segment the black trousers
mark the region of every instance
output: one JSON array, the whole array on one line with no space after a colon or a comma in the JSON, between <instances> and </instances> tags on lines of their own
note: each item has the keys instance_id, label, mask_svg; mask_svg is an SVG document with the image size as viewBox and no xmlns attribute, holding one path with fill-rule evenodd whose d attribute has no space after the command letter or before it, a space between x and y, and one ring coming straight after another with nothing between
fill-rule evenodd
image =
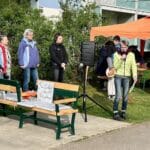
<instances>
[{"instance_id":1,"label":"black trousers","mask_svg":"<svg viewBox=\"0 0 150 150\"><path fill-rule=\"evenodd\" d=\"M53 68L53 77L54 81L59 82L63 82L64 78L64 69L62 68Z\"/></svg>"}]
</instances>

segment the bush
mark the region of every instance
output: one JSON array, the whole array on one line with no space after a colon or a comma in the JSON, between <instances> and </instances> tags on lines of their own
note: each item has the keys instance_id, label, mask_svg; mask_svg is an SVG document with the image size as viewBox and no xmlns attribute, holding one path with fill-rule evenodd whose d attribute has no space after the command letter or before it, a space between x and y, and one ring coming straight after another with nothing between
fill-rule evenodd
<instances>
[{"instance_id":1,"label":"bush","mask_svg":"<svg viewBox=\"0 0 150 150\"><path fill-rule=\"evenodd\" d=\"M17 4L13 2L9 4L9 6L0 10L0 32L8 35L8 36L10 40L10 44L12 60L12 78L21 80L21 70L18 65L17 58L17 51L19 43L22 38L23 33L26 28L30 28L34 30L35 35L35 39L37 42L40 53L41 61L39 72L40 78L44 78L49 79L50 77L50 61L49 50L49 46L52 40L53 35L55 30L53 28L53 23L45 18L40 14L40 10L32 9L26 5L21 7Z\"/></svg>"},{"instance_id":2,"label":"bush","mask_svg":"<svg viewBox=\"0 0 150 150\"><path fill-rule=\"evenodd\" d=\"M32 9L29 5L29 1L25 1L13 0L15 1L2 0L1 4L2 8L0 10L0 32L3 33L8 34L10 40L10 44L12 60L12 78L15 79L21 80L21 70L18 65L17 58L17 49L23 33L26 28L30 28L34 30L35 36L35 40L37 41L38 47L40 52L41 62L39 69L39 75L41 79L50 79L51 77L50 57L49 52L49 47L52 42L54 34L57 32L61 32L64 37L64 44L67 50L69 57L69 64L66 71L66 80L76 80L77 69L80 59L80 45L82 41L89 41L89 33L91 26L96 26L101 24L101 17L95 11L97 5L93 4L83 6L82 0L68 0L64 2L60 1L60 5L63 11L62 19L58 22L54 24L54 23L48 20L42 16L40 10Z\"/></svg>"}]
</instances>

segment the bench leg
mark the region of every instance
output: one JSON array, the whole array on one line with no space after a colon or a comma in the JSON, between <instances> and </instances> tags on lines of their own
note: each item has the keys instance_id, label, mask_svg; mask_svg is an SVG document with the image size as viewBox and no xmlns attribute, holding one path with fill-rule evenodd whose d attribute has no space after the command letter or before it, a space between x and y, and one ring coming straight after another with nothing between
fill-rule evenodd
<instances>
[{"instance_id":1,"label":"bench leg","mask_svg":"<svg viewBox=\"0 0 150 150\"><path fill-rule=\"evenodd\" d=\"M37 112L35 110L33 116L34 114L34 124L37 125L38 124L37 119Z\"/></svg>"},{"instance_id":2,"label":"bench leg","mask_svg":"<svg viewBox=\"0 0 150 150\"><path fill-rule=\"evenodd\" d=\"M20 119L19 124L19 128L22 128L23 127L24 117L21 109L19 110L20 112Z\"/></svg>"},{"instance_id":3,"label":"bench leg","mask_svg":"<svg viewBox=\"0 0 150 150\"><path fill-rule=\"evenodd\" d=\"M6 116L6 105L4 104L2 104L3 114L3 116Z\"/></svg>"},{"instance_id":4,"label":"bench leg","mask_svg":"<svg viewBox=\"0 0 150 150\"><path fill-rule=\"evenodd\" d=\"M74 128L75 116L77 114L73 113L72 115L71 124L71 134L74 135L75 135L75 126Z\"/></svg>"},{"instance_id":5,"label":"bench leg","mask_svg":"<svg viewBox=\"0 0 150 150\"><path fill-rule=\"evenodd\" d=\"M57 116L57 124L56 135L56 139L60 139L61 129L61 123L60 116Z\"/></svg>"}]
</instances>

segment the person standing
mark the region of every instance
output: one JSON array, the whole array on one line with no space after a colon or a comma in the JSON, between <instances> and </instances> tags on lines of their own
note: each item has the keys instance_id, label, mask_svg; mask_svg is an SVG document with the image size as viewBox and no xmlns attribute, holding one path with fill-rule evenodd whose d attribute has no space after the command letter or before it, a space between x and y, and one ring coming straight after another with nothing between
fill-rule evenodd
<instances>
[{"instance_id":1,"label":"person standing","mask_svg":"<svg viewBox=\"0 0 150 150\"><path fill-rule=\"evenodd\" d=\"M132 52L128 51L128 42L126 41L121 41L121 51L114 54L114 66L116 70L115 78L115 82L116 94L113 106L113 110L114 114L113 118L120 121L121 120L126 119L126 113L128 100L129 86L130 77L132 76L133 79L136 84L137 78L137 67L134 54ZM122 97L122 106L121 113L120 115L118 109L119 101Z\"/></svg>"},{"instance_id":2,"label":"person standing","mask_svg":"<svg viewBox=\"0 0 150 150\"><path fill-rule=\"evenodd\" d=\"M9 51L8 42L9 42L7 36L5 35L0 35L0 78L9 79L11 78L11 56Z\"/></svg>"},{"instance_id":3,"label":"person standing","mask_svg":"<svg viewBox=\"0 0 150 150\"><path fill-rule=\"evenodd\" d=\"M106 71L106 75L108 78L108 82L107 87L108 97L110 100L114 100L115 92L114 76L115 75L113 75L115 71L113 63L114 53L116 52L116 48L113 42L112 41L108 41L105 43L106 47L107 55L106 59L108 67Z\"/></svg>"},{"instance_id":4,"label":"person standing","mask_svg":"<svg viewBox=\"0 0 150 150\"><path fill-rule=\"evenodd\" d=\"M120 36L117 35L113 37L113 41L117 52L118 50L118 53L121 49L121 47L120 40L121 42Z\"/></svg>"},{"instance_id":5,"label":"person standing","mask_svg":"<svg viewBox=\"0 0 150 150\"><path fill-rule=\"evenodd\" d=\"M64 78L64 73L66 66L66 65L68 61L68 56L66 52L65 46L63 44L63 36L59 33L57 33L54 38L54 42L53 43L50 47L49 50L51 58L52 65L53 69L53 80L59 82L63 82Z\"/></svg>"},{"instance_id":6,"label":"person standing","mask_svg":"<svg viewBox=\"0 0 150 150\"><path fill-rule=\"evenodd\" d=\"M34 90L36 90L36 82L38 78L38 69L40 62L39 58L39 54L38 50L36 46L36 42L33 39L33 30L31 29L26 29L24 32L23 36L24 36L19 45L18 52L18 62L21 69L23 69L23 91L28 91L29 89L30 76L31 76L33 80Z\"/></svg>"}]
</instances>

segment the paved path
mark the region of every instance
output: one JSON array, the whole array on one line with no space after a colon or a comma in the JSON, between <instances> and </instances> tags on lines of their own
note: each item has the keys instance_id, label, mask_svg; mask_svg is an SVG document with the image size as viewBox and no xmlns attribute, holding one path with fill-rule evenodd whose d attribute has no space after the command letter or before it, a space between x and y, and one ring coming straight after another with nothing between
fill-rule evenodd
<instances>
[{"instance_id":1,"label":"paved path","mask_svg":"<svg viewBox=\"0 0 150 150\"><path fill-rule=\"evenodd\" d=\"M4 117L0 116L0 149L5 150L50 150L57 147L71 142L76 141L82 140L88 137L94 136L100 134L117 129L130 126L130 124L122 122L115 121L111 119L107 119L93 116L88 116L88 122L86 123L84 122L81 114L78 114L76 119L76 123L75 128L76 126L76 135L71 137L69 132L63 132L61 136L61 140L55 140L55 130L54 126L51 126L46 124L42 124L42 123L38 126L33 125L33 123L28 122L25 123L23 128L22 129L18 129L18 120L13 118ZM67 118L63 118L64 120L69 119Z\"/></svg>"},{"instance_id":2,"label":"paved path","mask_svg":"<svg viewBox=\"0 0 150 150\"><path fill-rule=\"evenodd\" d=\"M148 123L145 123L128 127L129 128L125 128L118 130L114 131L101 135L92 137L88 139L80 141L81 142L71 143L57 148L57 150L150 150L150 122L146 122Z\"/></svg>"}]
</instances>

